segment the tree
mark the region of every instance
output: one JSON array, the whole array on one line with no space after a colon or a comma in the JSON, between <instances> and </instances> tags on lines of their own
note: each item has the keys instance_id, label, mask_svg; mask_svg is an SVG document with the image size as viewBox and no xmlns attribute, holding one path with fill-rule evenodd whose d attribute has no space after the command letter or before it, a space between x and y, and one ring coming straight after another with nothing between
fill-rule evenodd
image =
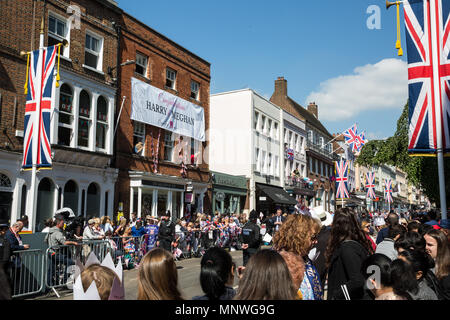
<instances>
[{"instance_id":1,"label":"tree","mask_svg":"<svg viewBox=\"0 0 450 320\"><path fill-rule=\"evenodd\" d=\"M439 203L440 198L438 174L436 157L428 157L412 156L408 154L408 145L409 111L408 104L406 104L400 117L397 122L397 130L393 136L385 140L377 140L369 141L363 148L357 160L357 164L368 166L386 164L395 166L406 172L409 181L417 187L422 188L426 196L433 202ZM445 158L445 181L450 181L450 158ZM450 203L450 183L446 183L446 195L447 203Z\"/></svg>"}]
</instances>

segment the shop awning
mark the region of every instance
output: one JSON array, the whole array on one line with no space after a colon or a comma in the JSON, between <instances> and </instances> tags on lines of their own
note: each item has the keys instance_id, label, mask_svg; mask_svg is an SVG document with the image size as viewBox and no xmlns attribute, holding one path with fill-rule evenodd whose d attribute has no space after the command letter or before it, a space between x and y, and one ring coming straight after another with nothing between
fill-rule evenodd
<instances>
[{"instance_id":1,"label":"shop awning","mask_svg":"<svg viewBox=\"0 0 450 320\"><path fill-rule=\"evenodd\" d=\"M279 187L270 186L266 185L256 184L257 187L276 204L292 205L296 205L297 201L288 194L283 188Z\"/></svg>"}]
</instances>

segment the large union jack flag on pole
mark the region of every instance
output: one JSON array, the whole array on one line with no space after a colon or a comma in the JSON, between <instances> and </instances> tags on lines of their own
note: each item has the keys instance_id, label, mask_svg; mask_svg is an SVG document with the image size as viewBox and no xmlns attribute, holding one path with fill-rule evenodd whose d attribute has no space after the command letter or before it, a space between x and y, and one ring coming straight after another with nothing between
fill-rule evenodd
<instances>
[{"instance_id":1,"label":"large union jack flag on pole","mask_svg":"<svg viewBox=\"0 0 450 320\"><path fill-rule=\"evenodd\" d=\"M376 199L375 188L375 173L373 172L367 172L366 175L366 189L367 193L366 197L372 199Z\"/></svg>"},{"instance_id":2,"label":"large union jack flag on pole","mask_svg":"<svg viewBox=\"0 0 450 320\"><path fill-rule=\"evenodd\" d=\"M38 169L47 168L51 168L52 164L50 138L50 128L52 104L52 98L54 86L54 69L57 56L57 45L43 49L34 51L30 53L30 65L28 73L28 88L24 124L24 151L22 165L22 169L31 169L34 165Z\"/></svg>"},{"instance_id":3,"label":"large union jack flag on pole","mask_svg":"<svg viewBox=\"0 0 450 320\"><path fill-rule=\"evenodd\" d=\"M384 191L385 199L388 203L392 203L393 202L392 191L393 193L392 186L392 180L390 179L386 179L385 182L385 189Z\"/></svg>"},{"instance_id":4,"label":"large union jack flag on pole","mask_svg":"<svg viewBox=\"0 0 450 320\"><path fill-rule=\"evenodd\" d=\"M443 148L444 153L450 153L450 88L449 84L450 74L450 1L446 0L404 0L404 10L409 70L408 69L409 89L409 140L408 151L412 154L428 154L436 153L439 148Z\"/></svg>"},{"instance_id":5,"label":"large union jack flag on pole","mask_svg":"<svg viewBox=\"0 0 450 320\"><path fill-rule=\"evenodd\" d=\"M348 184L348 180L349 162L344 160L340 160L342 161L336 161L335 163L336 187L336 199L348 199L349 197Z\"/></svg>"}]
</instances>

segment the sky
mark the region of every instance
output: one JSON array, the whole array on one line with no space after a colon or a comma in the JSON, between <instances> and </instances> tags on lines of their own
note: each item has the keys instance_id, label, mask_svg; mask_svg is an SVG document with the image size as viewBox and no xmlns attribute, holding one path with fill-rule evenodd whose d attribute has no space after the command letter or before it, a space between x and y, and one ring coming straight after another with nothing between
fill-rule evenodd
<instances>
[{"instance_id":1,"label":"sky","mask_svg":"<svg viewBox=\"0 0 450 320\"><path fill-rule=\"evenodd\" d=\"M118 0L119 7L157 31L207 61L211 64L211 94L247 88L251 88L268 99L273 94L275 78L282 76L288 81L288 95L304 107L314 101L319 107L319 119L331 133L340 133L357 122L359 132L364 130L368 139L383 139L395 134L397 121L408 98L405 28L401 20L401 41L405 56L399 57L395 48L396 36L396 12L395 5L386 11L385 0L320 0L280 0L276 1L258 0L200 0L190 1Z\"/></svg>"}]
</instances>

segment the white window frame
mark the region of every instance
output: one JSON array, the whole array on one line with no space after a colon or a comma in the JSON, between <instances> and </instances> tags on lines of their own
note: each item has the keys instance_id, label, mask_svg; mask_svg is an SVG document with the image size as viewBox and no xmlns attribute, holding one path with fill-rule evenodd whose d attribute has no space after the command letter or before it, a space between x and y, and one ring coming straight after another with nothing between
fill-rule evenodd
<instances>
[{"instance_id":1,"label":"white window frame","mask_svg":"<svg viewBox=\"0 0 450 320\"><path fill-rule=\"evenodd\" d=\"M273 157L271 153L268 153L268 174L271 176L275 175L273 173L274 170L273 165L272 159L273 161Z\"/></svg>"},{"instance_id":2,"label":"white window frame","mask_svg":"<svg viewBox=\"0 0 450 320\"><path fill-rule=\"evenodd\" d=\"M148 78L148 56L145 55L139 52L136 52L136 66L139 66L143 68L144 70L143 74L140 73L136 71L136 67L135 69L135 72L140 75L146 78ZM144 63L141 63L140 59L144 61Z\"/></svg>"},{"instance_id":3,"label":"white window frame","mask_svg":"<svg viewBox=\"0 0 450 320\"><path fill-rule=\"evenodd\" d=\"M260 149L258 148L256 148L256 154L255 152L256 160L256 166L255 171L260 172L261 172L260 154Z\"/></svg>"},{"instance_id":4,"label":"white window frame","mask_svg":"<svg viewBox=\"0 0 450 320\"><path fill-rule=\"evenodd\" d=\"M255 117L253 125L254 130L258 131L259 127L259 112L255 111L254 112L254 117Z\"/></svg>"},{"instance_id":5,"label":"white window frame","mask_svg":"<svg viewBox=\"0 0 450 320\"><path fill-rule=\"evenodd\" d=\"M97 98L95 102L96 107L95 109L96 115L95 120L96 118L96 123L95 125L96 129L94 140L95 147L96 151L100 151L104 153L107 153L108 139L110 127L108 122L110 109L109 111L109 102L108 98L103 95L100 94ZM106 127L104 140L104 148L98 147L97 146L97 137L98 133L97 126L99 124L103 125ZM105 100L106 104L106 118L105 120L101 119L101 121L98 116L98 102L100 98L101 97Z\"/></svg>"},{"instance_id":6,"label":"white window frame","mask_svg":"<svg viewBox=\"0 0 450 320\"><path fill-rule=\"evenodd\" d=\"M177 71L169 67L166 67L166 81L165 86L173 90L176 90L176 85ZM173 81L172 82L172 86L167 86L167 80ZM171 77L172 73L174 75L173 80Z\"/></svg>"},{"instance_id":7,"label":"white window frame","mask_svg":"<svg viewBox=\"0 0 450 320\"><path fill-rule=\"evenodd\" d=\"M66 95L59 89L58 106L58 127L56 135L56 142L58 145L59 135L59 127L61 127L66 128L71 130L71 135L68 147L72 145L72 141L75 133L74 130L74 121L76 121L75 116L75 110L78 106L74 105L75 88L68 83L62 83L59 88L63 87L63 85L67 85L71 90L72 92L71 111L70 113L64 110L61 110L61 94ZM61 111L64 115L65 114L71 118L71 124L61 123L59 118L59 114L61 114Z\"/></svg>"},{"instance_id":8,"label":"white window frame","mask_svg":"<svg viewBox=\"0 0 450 320\"><path fill-rule=\"evenodd\" d=\"M52 11L49 11L47 34L47 37L51 37L61 42L65 39L68 43L68 47L64 48L63 53L60 57L70 59L70 38L71 24L72 20L60 15ZM66 29L66 33L65 37L62 36L56 33L55 33L49 29L50 25L50 17L59 20L65 24Z\"/></svg>"},{"instance_id":9,"label":"white window frame","mask_svg":"<svg viewBox=\"0 0 450 320\"><path fill-rule=\"evenodd\" d=\"M92 119L94 110L93 107L93 101L94 97L93 93L88 90L84 88L82 89L81 89L78 95L78 118L76 119L77 123L77 133L76 131L77 137L77 148L85 150L90 150L91 143L91 135L93 128L92 129L93 124ZM88 145L86 146L81 146L78 137L80 129L80 123L79 125L80 120L83 120L88 121L88 138L87 136ZM84 91L88 94L89 98L89 117L84 116L81 115L80 106L81 98L81 94ZM95 146L95 142L92 142L94 145ZM97 103L96 101L95 104Z\"/></svg>"},{"instance_id":10,"label":"white window frame","mask_svg":"<svg viewBox=\"0 0 450 320\"><path fill-rule=\"evenodd\" d=\"M191 93L190 97L198 101L200 100L200 83L194 80L191 80ZM192 97L192 93L196 94L195 95L195 97ZM196 86L196 89L192 87L194 86L192 85ZM194 89L196 90L193 90Z\"/></svg>"},{"instance_id":11,"label":"white window frame","mask_svg":"<svg viewBox=\"0 0 450 320\"><path fill-rule=\"evenodd\" d=\"M274 175L275 177L279 177L279 156L275 155L274 158Z\"/></svg>"},{"instance_id":12,"label":"white window frame","mask_svg":"<svg viewBox=\"0 0 450 320\"><path fill-rule=\"evenodd\" d=\"M260 126L261 124L260 130L261 128L261 133L265 134L266 126L265 121L266 123L266 117L265 115L261 115L261 121Z\"/></svg>"},{"instance_id":13,"label":"white window frame","mask_svg":"<svg viewBox=\"0 0 450 320\"><path fill-rule=\"evenodd\" d=\"M279 139L278 124L278 122L274 122L274 139L278 141Z\"/></svg>"},{"instance_id":14,"label":"white window frame","mask_svg":"<svg viewBox=\"0 0 450 320\"><path fill-rule=\"evenodd\" d=\"M272 137L272 123L273 123L272 119L268 119L267 133L266 131L267 136Z\"/></svg>"},{"instance_id":15,"label":"white window frame","mask_svg":"<svg viewBox=\"0 0 450 320\"><path fill-rule=\"evenodd\" d=\"M267 155L265 151L263 149L261 152L261 170L260 172L264 174L268 173L267 172L267 161L266 157Z\"/></svg>"},{"instance_id":16,"label":"white window frame","mask_svg":"<svg viewBox=\"0 0 450 320\"><path fill-rule=\"evenodd\" d=\"M103 57L104 39L103 37L87 29L85 33L85 43L84 50L85 54L87 52L94 55L98 56L97 64L97 68L85 64L84 62L83 67L94 71L98 71L102 72L103 68ZM96 52L91 49L86 47L86 36L88 35L92 38L94 38L99 41L99 52ZM86 57L85 59L84 57L85 61L86 63Z\"/></svg>"},{"instance_id":17,"label":"white window frame","mask_svg":"<svg viewBox=\"0 0 450 320\"><path fill-rule=\"evenodd\" d=\"M134 139L135 136L141 139L141 142L142 140L144 146L140 156L144 156L145 155L146 147L145 138L146 140L146 134L145 130L146 126L145 123L133 120L133 154L134 152L134 146L135 148Z\"/></svg>"}]
</instances>

